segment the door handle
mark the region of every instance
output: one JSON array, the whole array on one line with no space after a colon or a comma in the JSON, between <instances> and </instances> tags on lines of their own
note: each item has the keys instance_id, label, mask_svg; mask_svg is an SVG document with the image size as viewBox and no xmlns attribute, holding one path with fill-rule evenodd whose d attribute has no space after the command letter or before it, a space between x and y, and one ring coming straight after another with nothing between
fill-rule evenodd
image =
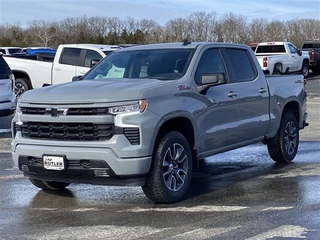
<instances>
[{"instance_id":1,"label":"door handle","mask_svg":"<svg viewBox=\"0 0 320 240\"><path fill-rule=\"evenodd\" d=\"M259 91L259 93L263 93L267 92L267 90L263 88L260 88Z\"/></svg>"},{"instance_id":2,"label":"door handle","mask_svg":"<svg viewBox=\"0 0 320 240\"><path fill-rule=\"evenodd\" d=\"M235 93L232 91L228 93L228 97L233 97L237 96L237 93Z\"/></svg>"}]
</instances>

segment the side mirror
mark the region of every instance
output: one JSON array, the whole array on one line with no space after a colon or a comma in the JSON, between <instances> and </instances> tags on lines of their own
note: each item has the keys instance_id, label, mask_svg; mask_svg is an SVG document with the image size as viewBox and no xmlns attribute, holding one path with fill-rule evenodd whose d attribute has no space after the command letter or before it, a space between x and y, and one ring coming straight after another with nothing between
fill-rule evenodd
<instances>
[{"instance_id":1,"label":"side mirror","mask_svg":"<svg viewBox=\"0 0 320 240\"><path fill-rule=\"evenodd\" d=\"M302 54L302 53L301 49L297 49L297 53L300 57Z\"/></svg>"},{"instance_id":2,"label":"side mirror","mask_svg":"<svg viewBox=\"0 0 320 240\"><path fill-rule=\"evenodd\" d=\"M100 60L101 59L92 59L90 64L90 68L91 68L97 64Z\"/></svg>"},{"instance_id":3,"label":"side mirror","mask_svg":"<svg viewBox=\"0 0 320 240\"><path fill-rule=\"evenodd\" d=\"M227 80L224 73L220 72L222 73L214 73L206 74L206 73L202 75L201 81L201 85L197 87L199 92L201 92L206 89L207 89L212 86L223 84L227 82Z\"/></svg>"},{"instance_id":4,"label":"side mirror","mask_svg":"<svg viewBox=\"0 0 320 240\"><path fill-rule=\"evenodd\" d=\"M78 76L73 76L72 79L72 83L74 81L78 81L82 79L83 75L76 75Z\"/></svg>"},{"instance_id":5,"label":"side mirror","mask_svg":"<svg viewBox=\"0 0 320 240\"><path fill-rule=\"evenodd\" d=\"M202 85L213 85L222 84L226 82L226 80L224 74L225 73L216 73L212 74L203 74L201 81Z\"/></svg>"}]
</instances>

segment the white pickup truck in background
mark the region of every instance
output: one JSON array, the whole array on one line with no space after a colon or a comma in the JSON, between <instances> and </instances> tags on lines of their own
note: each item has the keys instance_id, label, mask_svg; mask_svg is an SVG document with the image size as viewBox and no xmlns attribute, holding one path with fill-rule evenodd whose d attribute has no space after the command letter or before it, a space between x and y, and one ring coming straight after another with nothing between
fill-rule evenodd
<instances>
[{"instance_id":1,"label":"white pickup truck in background","mask_svg":"<svg viewBox=\"0 0 320 240\"><path fill-rule=\"evenodd\" d=\"M27 59L18 57L3 56L10 67L15 77L15 85L17 96L30 89L37 88L48 85L60 83L71 82L73 77L76 75L83 75L91 68L94 63L100 60L112 52L120 48L119 46L113 45L83 44L61 44L58 48L55 54L53 61Z\"/></svg>"},{"instance_id":2,"label":"white pickup truck in background","mask_svg":"<svg viewBox=\"0 0 320 240\"><path fill-rule=\"evenodd\" d=\"M289 42L264 42L258 44L255 50L255 54L261 67L265 74L282 74L286 73L299 72L305 77L307 77L309 72L309 65L310 59L309 55L307 51L302 51Z\"/></svg>"}]
</instances>

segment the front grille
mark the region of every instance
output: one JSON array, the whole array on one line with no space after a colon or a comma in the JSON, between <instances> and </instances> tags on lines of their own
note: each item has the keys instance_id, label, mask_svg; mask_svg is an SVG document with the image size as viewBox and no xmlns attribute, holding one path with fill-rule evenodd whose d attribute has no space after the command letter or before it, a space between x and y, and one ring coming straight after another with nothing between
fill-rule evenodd
<instances>
[{"instance_id":1,"label":"front grille","mask_svg":"<svg viewBox=\"0 0 320 240\"><path fill-rule=\"evenodd\" d=\"M66 113L63 115L109 115L108 110L109 109L105 107L102 107L98 108L64 108L62 109L67 109ZM51 109L49 108L45 109L47 108L28 107L22 107L21 110L23 114L43 115L47 114L51 114L49 110Z\"/></svg>"},{"instance_id":2,"label":"front grille","mask_svg":"<svg viewBox=\"0 0 320 240\"><path fill-rule=\"evenodd\" d=\"M55 123L33 122L24 122L20 127L20 129L24 138L40 139L51 140L57 140L64 141L62 140L85 141L102 141L111 139L114 134L114 124L103 124L81 123Z\"/></svg>"}]
</instances>

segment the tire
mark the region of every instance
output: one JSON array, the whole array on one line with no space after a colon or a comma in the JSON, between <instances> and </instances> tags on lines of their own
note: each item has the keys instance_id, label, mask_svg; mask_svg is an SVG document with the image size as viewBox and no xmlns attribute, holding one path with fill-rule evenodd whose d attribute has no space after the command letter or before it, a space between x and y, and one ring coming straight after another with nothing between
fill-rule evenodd
<instances>
[{"instance_id":1,"label":"tire","mask_svg":"<svg viewBox=\"0 0 320 240\"><path fill-rule=\"evenodd\" d=\"M297 120L295 116L290 112L286 112L282 118L278 132L276 141L276 145L268 145L268 151L270 156L275 162L284 163L288 163L292 161L296 156L299 144L299 128Z\"/></svg>"},{"instance_id":2,"label":"tire","mask_svg":"<svg viewBox=\"0 0 320 240\"><path fill-rule=\"evenodd\" d=\"M275 66L272 74L275 75L280 75L282 71L282 66L278 64L278 65Z\"/></svg>"},{"instance_id":3,"label":"tire","mask_svg":"<svg viewBox=\"0 0 320 240\"><path fill-rule=\"evenodd\" d=\"M306 78L309 74L309 65L307 63L303 63L301 70L301 74Z\"/></svg>"},{"instance_id":4,"label":"tire","mask_svg":"<svg viewBox=\"0 0 320 240\"><path fill-rule=\"evenodd\" d=\"M58 182L51 182L45 181L29 178L30 182L37 187L42 189L45 190L51 190L56 191L64 189L68 186L70 185L70 183Z\"/></svg>"},{"instance_id":5,"label":"tire","mask_svg":"<svg viewBox=\"0 0 320 240\"><path fill-rule=\"evenodd\" d=\"M311 67L312 73L317 75L320 74L320 67L313 67L312 69Z\"/></svg>"},{"instance_id":6,"label":"tire","mask_svg":"<svg viewBox=\"0 0 320 240\"><path fill-rule=\"evenodd\" d=\"M149 172L146 177L146 182L142 189L146 196L152 201L156 203L173 203L179 201L186 193L190 184L192 176L192 163L193 165L191 150L189 144L183 135L179 132L173 131L162 136L156 144L150 171Z\"/></svg>"},{"instance_id":7,"label":"tire","mask_svg":"<svg viewBox=\"0 0 320 240\"><path fill-rule=\"evenodd\" d=\"M17 78L15 81L15 92L17 96L19 96L26 91L31 89L31 87L28 83L28 80L24 78Z\"/></svg>"}]
</instances>

